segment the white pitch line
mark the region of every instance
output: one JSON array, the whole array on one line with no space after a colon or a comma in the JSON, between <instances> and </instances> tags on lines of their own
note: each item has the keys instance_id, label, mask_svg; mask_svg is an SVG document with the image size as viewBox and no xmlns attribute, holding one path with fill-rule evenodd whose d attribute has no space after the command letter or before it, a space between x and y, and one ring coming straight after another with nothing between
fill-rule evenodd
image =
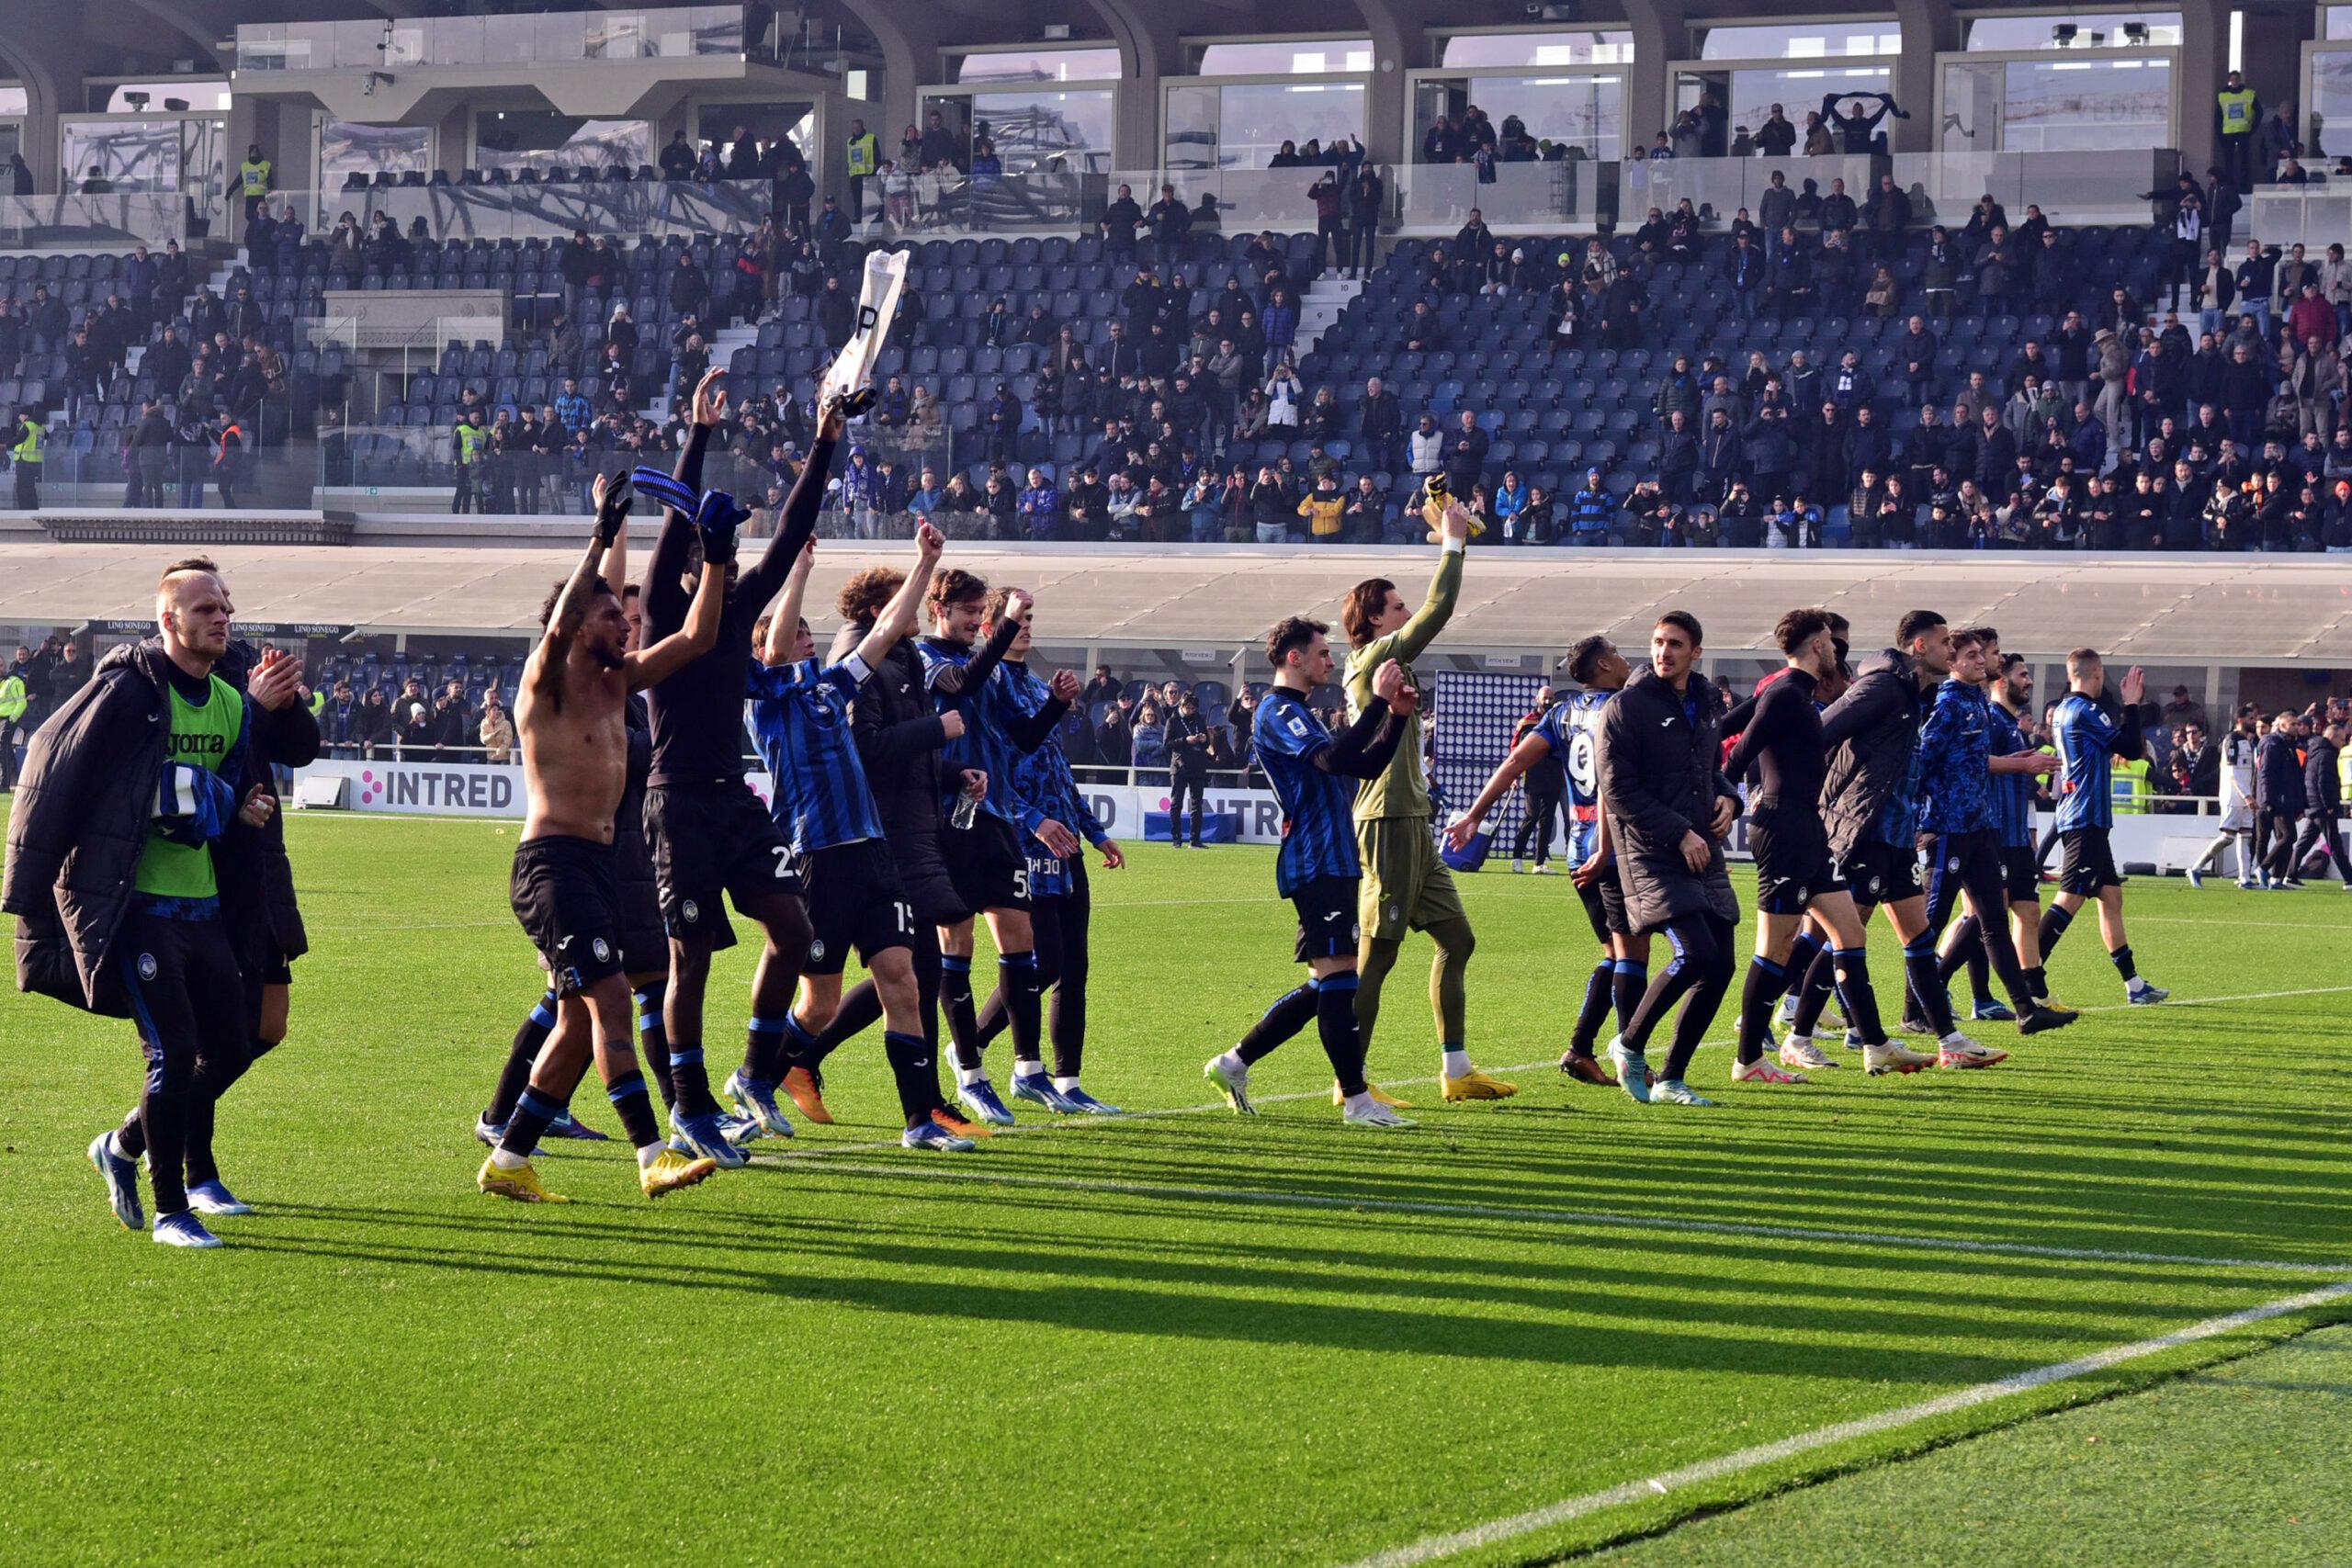
<instances>
[{"instance_id":1,"label":"white pitch line","mask_svg":"<svg viewBox=\"0 0 2352 1568\"><path fill-rule=\"evenodd\" d=\"M1511 1540L1611 1508L1646 1500L1792 1459L1848 1440L1892 1431L2115 1366L2352 1296L2350 1281L2212 1318L2167 1334L2018 1373L1860 1419L1838 1423L1457 1531L1435 1535L1358 1560L1349 1568L1406 1568Z\"/></svg>"},{"instance_id":2,"label":"white pitch line","mask_svg":"<svg viewBox=\"0 0 2352 1568\"><path fill-rule=\"evenodd\" d=\"M1822 1242L1904 1249L2143 1265L2189 1266L2340 1276L2352 1271L2352 1264L2233 1258L1992 1242L1826 1228L1704 1221L1601 1212L1304 1193L1283 1190L1021 1175L929 1161L914 1165L842 1164L831 1168L855 1174L1142 1197L1306 1209L1540 1222L1555 1224Z\"/></svg>"}]
</instances>

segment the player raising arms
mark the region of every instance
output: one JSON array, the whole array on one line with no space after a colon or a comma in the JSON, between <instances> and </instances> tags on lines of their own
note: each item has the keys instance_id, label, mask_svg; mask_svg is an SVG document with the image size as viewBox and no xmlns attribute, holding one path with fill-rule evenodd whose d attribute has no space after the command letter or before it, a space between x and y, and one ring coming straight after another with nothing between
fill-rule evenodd
<instances>
[{"instance_id":1,"label":"player raising arms","mask_svg":"<svg viewBox=\"0 0 2352 1568\"><path fill-rule=\"evenodd\" d=\"M1439 858L1430 823L1430 805L1423 772L1418 708L1403 716L1406 733L1381 773L1363 780L1355 803L1356 835L1363 865L1361 984L1355 1002L1367 1056L1375 1032L1382 989L1408 930L1427 931L1436 947L1430 990L1442 1054L1442 1094L1446 1100L1502 1099L1517 1093L1516 1086L1490 1077L1473 1066L1465 1043L1465 975L1476 942L1446 864ZM1365 579L1348 591L1341 617L1351 649L1344 673L1350 713L1360 716L1382 705L1373 684L1381 668L1393 660L1403 667L1406 684L1419 689L1410 663L1444 629L1457 600L1472 518L1459 502L1448 501L1440 525L1441 559L1421 609L1410 612L1393 581L1383 578Z\"/></svg>"},{"instance_id":2,"label":"player raising arms","mask_svg":"<svg viewBox=\"0 0 2352 1568\"><path fill-rule=\"evenodd\" d=\"M648 691L653 751L645 809L663 920L670 939L671 978L665 1007L675 1131L695 1152L730 1168L747 1157L730 1143L704 1066L704 1007L712 955L736 941L720 898L762 927L766 940L754 976L752 1019L739 1085L770 1077L810 935L800 882L783 837L743 776L742 716L752 663L753 628L813 533L836 443L852 408L836 397L824 407L806 463L786 502L775 534L756 561L739 570L731 558L716 642ZM726 401L714 370L696 388L687 437L673 480L638 470L639 486L662 496L669 508L647 570L643 605L647 636L657 647L681 626L688 609L684 573L698 529L693 521L705 450ZM742 1096L737 1102L761 1131L783 1137L792 1131L771 1097Z\"/></svg>"},{"instance_id":3,"label":"player raising arms","mask_svg":"<svg viewBox=\"0 0 2352 1568\"><path fill-rule=\"evenodd\" d=\"M1614 1007L1621 1034L1647 985L1648 936L1631 933L1600 803L1596 760L1598 732L1605 705L1627 682L1631 668L1608 638L1593 635L1577 642L1569 653L1568 673L1581 690L1555 704L1528 735L1508 754L1466 811L1446 829L1449 844L1458 852L1466 846L1495 805L1508 793L1513 782L1547 758L1556 758L1566 773L1568 801L1567 859L1600 952L1590 976L1561 1070L1579 1081L1609 1088L1617 1083L1596 1055L1600 1026Z\"/></svg>"},{"instance_id":4,"label":"player raising arms","mask_svg":"<svg viewBox=\"0 0 2352 1568\"><path fill-rule=\"evenodd\" d=\"M1283 829L1276 866L1277 892L1293 904L1298 918L1295 961L1308 964L1310 982L1280 997L1235 1047L1210 1060L1204 1068L1238 1114L1255 1114L1247 1091L1250 1067L1314 1020L1332 1068L1345 1124L1382 1130L1406 1129L1416 1124L1376 1098L1364 1078L1362 1037L1356 1011L1359 883L1363 871L1351 816L1351 781L1376 779L1408 734L1419 699L1402 665L1391 659L1370 674L1371 700L1336 740L1304 699L1330 678L1334 664L1324 623L1294 616L1272 627L1264 646L1277 674L1252 723L1255 752L1283 807Z\"/></svg>"},{"instance_id":5,"label":"player raising arms","mask_svg":"<svg viewBox=\"0 0 2352 1568\"><path fill-rule=\"evenodd\" d=\"M1035 952L1027 862L1017 829L1022 807L1012 780L1019 755L1035 750L1052 735L1080 688L1074 672L1057 671L1044 706L1024 713L1001 661L1023 629L1031 605L1026 594L1012 590L985 646L973 645L987 610L988 584L970 573L952 570L934 578L929 599L933 632L919 643L928 683L942 715L959 715L963 732L949 741L944 755L956 788L944 791L940 808L948 819L941 842L947 869L964 908L984 915L999 955L999 978L1015 1052L1014 1096L1066 1114L1079 1111L1055 1089L1041 1062L1042 994ZM1011 1124L1013 1119L988 1078L974 1016L970 971L974 944L973 917L969 914L942 931L943 991L956 1053L959 1101L984 1123ZM972 795L967 774L979 775L980 792Z\"/></svg>"},{"instance_id":6,"label":"player raising arms","mask_svg":"<svg viewBox=\"0 0 2352 1568\"><path fill-rule=\"evenodd\" d=\"M1089 842L1102 852L1106 871L1124 868L1125 857L1080 795L1057 733L1015 761L1014 788L1021 806L1040 986L1051 995L1046 1026L1054 1050L1053 1086L1072 1111L1099 1115L1118 1114L1118 1109L1091 1096L1080 1086L1090 964L1091 893L1083 857ZM1021 631L1010 646L1003 668L1020 709L1034 714L1052 700L1051 689L1026 666L1034 631L1034 607L1021 616ZM1001 986L980 1008L975 1024L983 1048L1009 1020ZM1007 615L1013 591L1000 585L989 596L984 626L991 629ZM1016 1077L1037 1067L1016 1066Z\"/></svg>"},{"instance_id":7,"label":"player raising arms","mask_svg":"<svg viewBox=\"0 0 2352 1568\"><path fill-rule=\"evenodd\" d=\"M1717 691L1694 667L1703 649L1696 617L1677 609L1660 616L1653 630L1650 662L1605 708L1596 754L1603 807L1612 837L1630 926L1643 933L1666 932L1676 957L1649 985L1612 1055L1621 1088L1637 1102L1711 1106L1686 1084L1689 1063L1728 988L1739 910L1724 862L1722 841L1738 818L1739 797L1721 772ZM1652 1081L1645 1055L1647 1040L1678 1002L1681 1004L1662 1072Z\"/></svg>"},{"instance_id":8,"label":"player raising arms","mask_svg":"<svg viewBox=\"0 0 2352 1568\"><path fill-rule=\"evenodd\" d=\"M2101 936L2134 1007L2163 1002L2171 993L2150 984L2138 971L2123 922L2121 877L2115 865L2109 838L2113 817L2111 781L2114 758L2136 759L2143 750L2139 706L2144 694L2144 672L2134 665L2120 680L2120 717L2105 704L2106 670L2098 653L2080 647L2067 656L2069 694L2058 704L2053 730L2062 766L2055 822L2063 848L2059 894L2041 921L2038 951L2044 964L2085 900L2097 899Z\"/></svg>"},{"instance_id":9,"label":"player raising arms","mask_svg":"<svg viewBox=\"0 0 2352 1568\"><path fill-rule=\"evenodd\" d=\"M850 704L888 653L912 627L944 547L943 536L925 523L918 529L916 566L847 657L821 668L801 608L817 547L808 544L787 577L782 601L765 627L761 667L752 678L753 731L775 784L772 811L804 868L813 930L793 1015L793 1039L813 1043L839 1010L843 969L853 944L874 981L883 1013L885 1052L900 1097L907 1148L965 1151L975 1145L933 1121L940 1092L933 1052L925 1039L912 961L913 911L901 892L878 812L852 735ZM782 1068L774 1076L727 1086L730 1097L772 1103Z\"/></svg>"},{"instance_id":10,"label":"player raising arms","mask_svg":"<svg viewBox=\"0 0 2352 1568\"><path fill-rule=\"evenodd\" d=\"M696 511L705 566L684 626L639 652L629 652L628 618L600 568L631 503L629 484L616 478L597 482L595 529L579 568L549 595L542 613L543 637L526 663L515 714L528 806L511 879L510 904L549 972L559 1000L557 1021L500 1140L477 1176L481 1191L529 1201L562 1201L547 1191L528 1157L567 1104L592 1058L638 1157L642 1192L651 1198L706 1179L718 1162L672 1150L661 1134L633 1049L613 822L628 782L627 699L707 654L718 634L735 529L747 515L720 491Z\"/></svg>"}]
</instances>

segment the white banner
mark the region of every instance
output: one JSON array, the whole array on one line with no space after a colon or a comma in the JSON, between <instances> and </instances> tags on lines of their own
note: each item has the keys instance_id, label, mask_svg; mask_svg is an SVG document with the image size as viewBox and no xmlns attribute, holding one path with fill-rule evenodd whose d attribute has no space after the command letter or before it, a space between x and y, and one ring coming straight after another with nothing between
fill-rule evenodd
<instances>
[{"instance_id":1,"label":"white banner","mask_svg":"<svg viewBox=\"0 0 2352 1568\"><path fill-rule=\"evenodd\" d=\"M448 762L329 760L297 772L297 780L334 776L349 781L345 805L351 810L407 815L522 818L526 804L521 767ZM2125 814L2116 818L2111 840L2116 862L2177 870L2189 863L2220 830L2220 818ZM1147 816L1167 812L1170 796L1166 786L1080 784L1079 791L1113 839L1140 842ZM1278 844L1283 835L1280 806L1270 790L1211 786L1204 792L1208 811L1236 818L1240 842ZM748 773L746 782L763 802L772 797L772 782L764 772ZM2037 832L2048 828L2047 813L2038 818ZM2232 869L2235 861L2225 855L2221 869Z\"/></svg>"}]
</instances>

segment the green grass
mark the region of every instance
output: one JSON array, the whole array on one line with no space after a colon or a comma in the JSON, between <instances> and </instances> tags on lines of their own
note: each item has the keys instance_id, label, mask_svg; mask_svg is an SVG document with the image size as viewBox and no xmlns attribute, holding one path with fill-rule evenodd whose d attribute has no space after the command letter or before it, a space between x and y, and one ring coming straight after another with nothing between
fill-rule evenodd
<instances>
[{"instance_id":1,"label":"green grass","mask_svg":"<svg viewBox=\"0 0 2352 1568\"><path fill-rule=\"evenodd\" d=\"M7 1093L1 1102L0 1561L608 1562L699 1551L832 1563L988 1556L1016 1562L1336 1563L2291 1296L2352 1274L2035 1255L2018 1247L2352 1266L2340 1140L2352 1097L2342 1022L2352 990L2352 899L2132 885L2133 946L2174 1005L2132 1012L2086 920L2052 963L2058 996L2100 1010L1994 1072L1735 1089L1718 1048L1693 1075L1722 1109L1649 1111L1535 1066L1510 1103L1424 1110L1419 1133L1379 1138L1339 1127L1311 1031L1260 1069L1267 1115L1178 1114L1046 1128L955 1158L902 1155L877 1041L848 1047L828 1075L839 1127L811 1130L750 1168L650 1206L612 1144L542 1163L569 1208L525 1209L476 1195L470 1124L538 980L503 900L512 825L294 818L289 836L315 950L298 968L292 1036L222 1107L221 1164L261 1216L221 1224L228 1250L171 1254L114 1226L81 1148L125 1108L139 1070L127 1031L40 1000L0 997ZM1200 1067L1296 976L1267 851L1159 851L1099 876L1089 1088L1135 1111L1202 1107ZM1669 1534L1777 1562L1838 1559L1816 1508L1849 1493L1892 1509L1914 1472L1965 1486L1973 1453L2002 1453L2004 1488L2030 1489L2042 1422L1950 1449L1937 1445L2260 1347L2352 1308L2342 1301L2105 1371L1562 1523L1459 1559L1516 1562L1594 1548L1835 1472L1850 1478ZM1547 1065L1561 1048L1590 962L1589 932L1566 882L1487 874L1464 882L1480 944L1472 969L1472 1046L1484 1066ZM1436 1071L1415 953L1390 987L1374 1074L1398 1086ZM1944 1562L2034 1525L2030 1506L1915 1513L1904 1559ZM723 960L709 1041L716 1078L733 1056L748 1003L748 956ZM2121 1504L2079 1511L2078 1561L2149 1555ZM2352 1555L2342 1509L2304 1520L2266 1560ZM2199 1416L2260 1452L2272 1421L2244 1400Z\"/></svg>"}]
</instances>

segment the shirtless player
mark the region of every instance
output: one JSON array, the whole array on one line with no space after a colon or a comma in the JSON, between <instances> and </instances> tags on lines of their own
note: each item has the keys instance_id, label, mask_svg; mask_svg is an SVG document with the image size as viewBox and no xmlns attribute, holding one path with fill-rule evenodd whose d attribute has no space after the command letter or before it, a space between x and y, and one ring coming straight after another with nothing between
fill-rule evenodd
<instances>
[{"instance_id":1,"label":"shirtless player","mask_svg":"<svg viewBox=\"0 0 2352 1568\"><path fill-rule=\"evenodd\" d=\"M695 518L705 551L700 581L684 626L640 652L628 652L628 624L620 601L600 570L628 511L630 491L626 481L598 480L594 535L577 570L551 595L543 615L544 637L526 664L515 715L525 767L528 809L511 878L511 905L540 953L559 1000L557 1023L533 1067L530 1084L477 1179L481 1191L529 1201L563 1201L545 1190L528 1157L550 1122L562 1113L592 1055L639 1163L641 1190L649 1198L699 1182L718 1168L714 1160L678 1154L661 1135L633 1048L613 841L614 816L627 784L627 696L653 684L710 649L717 639L735 531L743 516L727 497L715 495Z\"/></svg>"}]
</instances>

